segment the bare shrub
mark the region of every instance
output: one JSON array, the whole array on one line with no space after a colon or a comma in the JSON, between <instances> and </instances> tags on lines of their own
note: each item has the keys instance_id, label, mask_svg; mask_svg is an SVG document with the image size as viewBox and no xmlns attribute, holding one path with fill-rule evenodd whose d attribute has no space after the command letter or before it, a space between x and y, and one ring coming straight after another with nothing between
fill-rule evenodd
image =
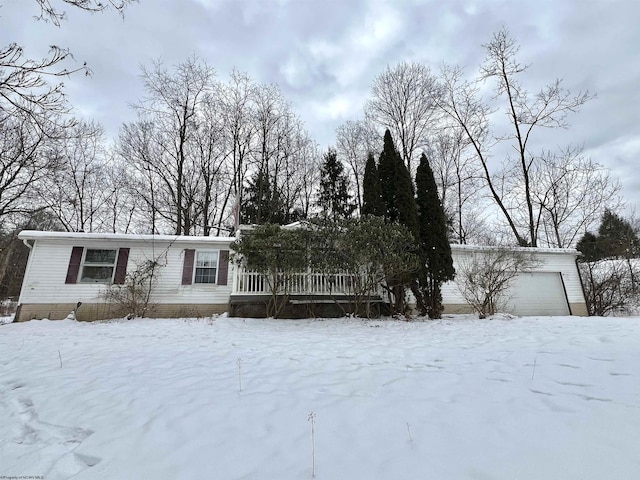
<instances>
[{"instance_id":1,"label":"bare shrub","mask_svg":"<svg viewBox=\"0 0 640 480\"><path fill-rule=\"evenodd\" d=\"M473 253L470 258L461 260L457 270L456 283L463 297L478 314L481 319L494 314L506 307L510 299L509 294L509 289L520 272L531 270L541 263L532 254L522 250L510 250L503 248L495 248Z\"/></svg>"},{"instance_id":2,"label":"bare shrub","mask_svg":"<svg viewBox=\"0 0 640 480\"><path fill-rule=\"evenodd\" d=\"M153 289L156 283L159 268L165 265L166 261L163 262L164 256L150 260L146 260L137 266L135 270L127 274L124 283L120 285L113 284L108 286L102 297L109 303L119 305L127 313L127 318L144 317L150 308L150 300Z\"/></svg>"},{"instance_id":3,"label":"bare shrub","mask_svg":"<svg viewBox=\"0 0 640 480\"><path fill-rule=\"evenodd\" d=\"M635 259L608 259L599 261L579 263L579 270L583 283L589 314L595 316L604 316L614 314L633 314L640 303L640 263Z\"/></svg>"}]
</instances>

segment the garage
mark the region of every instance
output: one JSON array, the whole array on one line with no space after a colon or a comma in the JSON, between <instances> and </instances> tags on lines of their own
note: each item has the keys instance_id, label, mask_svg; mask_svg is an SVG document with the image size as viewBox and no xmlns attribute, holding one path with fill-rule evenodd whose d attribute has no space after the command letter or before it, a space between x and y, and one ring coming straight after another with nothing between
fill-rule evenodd
<instances>
[{"instance_id":1,"label":"garage","mask_svg":"<svg viewBox=\"0 0 640 480\"><path fill-rule=\"evenodd\" d=\"M522 316L537 315L571 315L561 273L557 272L522 272L515 278L509 290L506 312Z\"/></svg>"}]
</instances>

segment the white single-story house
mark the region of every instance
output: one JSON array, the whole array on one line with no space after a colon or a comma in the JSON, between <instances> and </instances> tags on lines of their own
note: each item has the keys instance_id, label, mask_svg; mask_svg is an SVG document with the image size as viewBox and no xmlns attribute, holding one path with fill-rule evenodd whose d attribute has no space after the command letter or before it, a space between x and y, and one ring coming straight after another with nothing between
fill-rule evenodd
<instances>
[{"instance_id":1,"label":"white single-story house","mask_svg":"<svg viewBox=\"0 0 640 480\"><path fill-rule=\"evenodd\" d=\"M154 282L149 294L147 316L162 317L206 316L226 312L234 313L234 307L246 301L263 303L269 295L264 281L256 274L230 262L230 245L235 237L118 234L24 231L18 236L31 249L22 286L16 321L45 318L54 319L67 318L72 311L78 320L92 320L119 317L129 314L122 305L113 302L107 293L112 286L124 285L127 278L150 262L154 262ZM538 263L531 271L519 273L511 288L507 312L518 315L588 315L576 262L577 251L569 249L526 248L526 252L536 256ZM315 273L301 274L297 289L291 296L292 304L313 296L316 302L325 295L327 304L335 295L337 286L344 285L344 294L348 295L347 284L339 274L328 280ZM471 311L454 281L443 285L443 302L446 313L467 313ZM456 269L475 255L484 255L492 248L464 245L451 245ZM326 290L329 283L333 291Z\"/></svg>"}]
</instances>

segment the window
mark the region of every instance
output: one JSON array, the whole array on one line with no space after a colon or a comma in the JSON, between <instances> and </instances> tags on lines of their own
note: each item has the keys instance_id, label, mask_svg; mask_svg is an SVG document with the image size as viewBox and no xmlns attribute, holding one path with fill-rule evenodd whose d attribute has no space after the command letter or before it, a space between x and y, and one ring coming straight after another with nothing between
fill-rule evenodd
<instances>
[{"instance_id":1,"label":"window","mask_svg":"<svg viewBox=\"0 0 640 480\"><path fill-rule=\"evenodd\" d=\"M86 249L84 259L82 265L82 271L80 279L80 283L112 283L114 272L116 264L117 253L117 249Z\"/></svg>"},{"instance_id":2,"label":"window","mask_svg":"<svg viewBox=\"0 0 640 480\"><path fill-rule=\"evenodd\" d=\"M196 253L195 274L194 283L216 283L218 260L218 251L197 251Z\"/></svg>"}]
</instances>

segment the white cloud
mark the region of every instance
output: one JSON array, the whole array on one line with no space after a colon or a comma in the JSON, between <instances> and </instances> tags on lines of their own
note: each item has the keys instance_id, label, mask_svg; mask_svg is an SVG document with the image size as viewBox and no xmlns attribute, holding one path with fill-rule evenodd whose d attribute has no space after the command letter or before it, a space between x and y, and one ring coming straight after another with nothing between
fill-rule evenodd
<instances>
[{"instance_id":1,"label":"white cloud","mask_svg":"<svg viewBox=\"0 0 640 480\"><path fill-rule=\"evenodd\" d=\"M305 66L300 62L293 55L281 66L280 71L285 79L291 86L295 87L299 87L305 84L307 78Z\"/></svg>"},{"instance_id":2,"label":"white cloud","mask_svg":"<svg viewBox=\"0 0 640 480\"><path fill-rule=\"evenodd\" d=\"M632 208L637 210L640 206L640 200L638 196L640 192L640 176L638 176L638 170L640 155L640 138L636 135L626 135L602 144L597 147L586 150L584 153L595 161L610 168L615 177L619 179L623 187L623 196L629 203Z\"/></svg>"},{"instance_id":3,"label":"white cloud","mask_svg":"<svg viewBox=\"0 0 640 480\"><path fill-rule=\"evenodd\" d=\"M313 110L320 118L333 120L343 118L355 108L352 100L348 95L340 94L330 98L325 101L313 103Z\"/></svg>"}]
</instances>

